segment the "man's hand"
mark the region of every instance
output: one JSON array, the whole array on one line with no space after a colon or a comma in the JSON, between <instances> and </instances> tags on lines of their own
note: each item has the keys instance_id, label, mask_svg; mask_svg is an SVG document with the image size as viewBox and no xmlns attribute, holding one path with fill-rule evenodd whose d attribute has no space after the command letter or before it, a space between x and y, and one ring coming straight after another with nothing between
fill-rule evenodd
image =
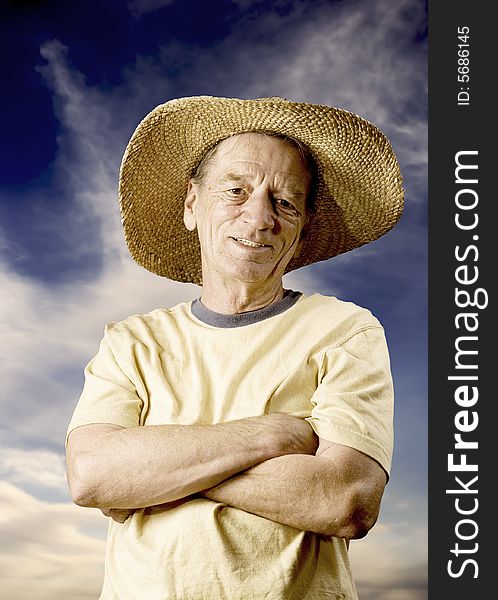
<instances>
[{"instance_id":1,"label":"man's hand","mask_svg":"<svg viewBox=\"0 0 498 600\"><path fill-rule=\"evenodd\" d=\"M174 501L163 503L145 508L146 509L140 509L146 517L148 516L169 510L189 501L193 496L187 497ZM126 509L102 508L101 511L104 515L104 516L112 518L116 523L123 523L138 509Z\"/></svg>"},{"instance_id":2,"label":"man's hand","mask_svg":"<svg viewBox=\"0 0 498 600\"><path fill-rule=\"evenodd\" d=\"M319 440L309 423L303 419L284 413L274 413L265 417L267 419L268 429L266 434L269 442L280 449L277 455L298 454L305 454L314 455L317 451Z\"/></svg>"}]
</instances>

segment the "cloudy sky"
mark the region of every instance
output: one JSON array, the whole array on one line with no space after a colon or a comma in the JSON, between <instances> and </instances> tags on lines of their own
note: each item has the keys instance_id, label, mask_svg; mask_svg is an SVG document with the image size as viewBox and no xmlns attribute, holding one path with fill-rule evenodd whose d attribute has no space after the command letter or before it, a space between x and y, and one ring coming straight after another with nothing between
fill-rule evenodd
<instances>
[{"instance_id":1,"label":"cloudy sky","mask_svg":"<svg viewBox=\"0 0 498 600\"><path fill-rule=\"evenodd\" d=\"M98 598L102 580L106 519L97 511L71 505L64 475L64 435L83 382L83 367L97 350L105 323L198 296L199 287L162 280L137 266L128 255L121 231L116 189L119 165L124 148L139 121L155 106L177 96L206 95L248 98L274 96L338 106L362 115L379 126L391 140L402 167L407 206L399 226L376 242L330 261L301 269L285 277L287 288L332 294L370 308L384 325L390 349L396 393L394 464L378 524L365 539L351 543L352 564L361 600L419 600L426 598L427 540L427 405L427 262L427 57L426 12L424 0L277 0L273 2L244 0L120 0L78 2L24 0L3 3L0 37L2 71L0 231L2 414L0 460L0 550L2 591L9 600L88 600Z\"/></svg>"}]
</instances>

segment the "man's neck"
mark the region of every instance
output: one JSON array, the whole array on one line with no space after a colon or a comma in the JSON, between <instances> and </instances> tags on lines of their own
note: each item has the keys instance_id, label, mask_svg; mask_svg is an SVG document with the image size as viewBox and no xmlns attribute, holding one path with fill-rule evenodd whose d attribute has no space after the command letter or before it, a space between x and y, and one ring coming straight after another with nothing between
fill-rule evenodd
<instances>
[{"instance_id":1,"label":"man's neck","mask_svg":"<svg viewBox=\"0 0 498 600\"><path fill-rule=\"evenodd\" d=\"M235 282L231 281L228 285L219 284L210 286L209 282L204 282L201 298L203 305L215 312L226 314L236 314L256 310L270 305L282 299L284 295L284 290L281 281L276 285L270 287L244 282Z\"/></svg>"}]
</instances>

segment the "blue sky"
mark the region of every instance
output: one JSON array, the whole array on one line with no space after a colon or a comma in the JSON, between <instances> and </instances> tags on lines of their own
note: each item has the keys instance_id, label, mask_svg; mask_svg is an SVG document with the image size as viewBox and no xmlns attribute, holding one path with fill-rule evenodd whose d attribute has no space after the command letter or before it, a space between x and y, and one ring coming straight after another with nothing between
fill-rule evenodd
<instances>
[{"instance_id":1,"label":"blue sky","mask_svg":"<svg viewBox=\"0 0 498 600\"><path fill-rule=\"evenodd\" d=\"M49 600L97 598L101 583L106 520L98 512L72 506L66 488L63 459L64 433L81 389L84 366L97 349L105 323L198 296L197 286L168 282L133 264L124 244L117 200L117 175L124 147L139 121L155 106L177 96L207 95L249 98L278 95L298 101L330 104L356 112L378 125L393 143L404 177L406 211L397 227L376 242L326 262L306 267L286 276L286 287L335 295L370 308L384 324L390 349L396 394L394 466L378 524L366 539L352 543L352 565L362 600L419 600L426 598L427 540L427 63L426 6L422 0L246 1L140 0L74 3L25 1L7 3L0 28L3 90L0 209L2 349L2 411L0 463L2 518L0 527L2 586L10 600L32 597Z\"/></svg>"}]
</instances>

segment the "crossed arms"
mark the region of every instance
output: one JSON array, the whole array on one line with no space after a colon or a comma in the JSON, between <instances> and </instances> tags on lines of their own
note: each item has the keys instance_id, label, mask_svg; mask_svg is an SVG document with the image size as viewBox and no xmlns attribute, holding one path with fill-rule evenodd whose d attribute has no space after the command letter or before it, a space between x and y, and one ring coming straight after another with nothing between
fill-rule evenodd
<instances>
[{"instance_id":1,"label":"crossed arms","mask_svg":"<svg viewBox=\"0 0 498 600\"><path fill-rule=\"evenodd\" d=\"M75 428L69 436L66 455L68 481L73 501L82 506L98 508L117 519L129 510L174 502L195 494L302 530L349 539L363 537L376 521L386 480L385 472L375 460L354 449L317 438L309 424L302 419L280 413L211 425L161 425L124 428L107 424L92 424Z\"/></svg>"}]
</instances>

